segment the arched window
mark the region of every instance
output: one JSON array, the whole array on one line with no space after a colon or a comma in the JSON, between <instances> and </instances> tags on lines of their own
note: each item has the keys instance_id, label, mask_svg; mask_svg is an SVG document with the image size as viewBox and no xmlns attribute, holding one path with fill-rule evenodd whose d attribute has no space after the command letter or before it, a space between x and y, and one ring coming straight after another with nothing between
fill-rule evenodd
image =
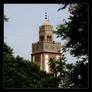
<instances>
[{"instance_id":1,"label":"arched window","mask_svg":"<svg viewBox=\"0 0 92 92\"><path fill-rule=\"evenodd\" d=\"M47 40L48 42L51 41L52 37L51 36L47 36Z\"/></svg>"}]
</instances>

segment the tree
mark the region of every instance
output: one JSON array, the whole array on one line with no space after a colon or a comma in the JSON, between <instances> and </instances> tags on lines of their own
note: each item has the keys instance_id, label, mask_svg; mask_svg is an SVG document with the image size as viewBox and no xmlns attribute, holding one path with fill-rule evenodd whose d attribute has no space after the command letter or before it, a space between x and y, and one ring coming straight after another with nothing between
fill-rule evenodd
<instances>
[{"instance_id":1,"label":"tree","mask_svg":"<svg viewBox=\"0 0 92 92\"><path fill-rule=\"evenodd\" d=\"M88 4L78 4L80 3L72 5L71 6L69 9L69 11L71 15L69 18L69 20L67 23L65 20L65 24L62 24L57 27L57 31L54 32L59 36L57 37L63 37L61 38L67 40L65 45L64 46L63 50L66 51L66 50L70 50L70 53L75 56L78 57L76 56L81 56L85 55L88 56ZM66 4L65 8L67 6Z\"/></svg>"},{"instance_id":2,"label":"tree","mask_svg":"<svg viewBox=\"0 0 92 92\"><path fill-rule=\"evenodd\" d=\"M81 60L83 61L77 61L77 63L75 65L72 75L73 76L72 80L74 83L73 87L78 88L88 88L88 63L86 62L85 64L85 60Z\"/></svg>"},{"instance_id":3,"label":"tree","mask_svg":"<svg viewBox=\"0 0 92 92\"><path fill-rule=\"evenodd\" d=\"M63 53L65 53L65 52L70 50L70 54L79 59L82 59L80 60L76 60L78 61L74 64L76 65L69 65L71 64L67 65L67 64L65 65L67 70L69 71L64 74L68 73L66 74L68 75L63 77L65 78L69 78L68 79L64 81L64 87L75 88L87 88L88 86L88 60L87 62L88 58L88 4L84 3L86 4L76 3L78 4L63 4L64 6L58 10L65 9L68 5L69 7L69 11L71 15L70 14L69 21L65 21L65 23L57 26L57 31L54 31L55 34L57 34L57 37L61 37L63 39L61 40L66 40L66 41L62 49ZM85 76L87 77L82 77ZM83 57L84 56L86 57ZM84 81L85 80L87 81Z\"/></svg>"},{"instance_id":4,"label":"tree","mask_svg":"<svg viewBox=\"0 0 92 92\"><path fill-rule=\"evenodd\" d=\"M6 45L8 44L4 42L3 46L4 48L3 47L4 52L4 56L5 54L9 54L12 55L13 54L13 50L10 46Z\"/></svg>"},{"instance_id":5,"label":"tree","mask_svg":"<svg viewBox=\"0 0 92 92\"><path fill-rule=\"evenodd\" d=\"M66 88L87 88L88 86L88 63L84 61L87 59L83 58L82 61L78 61L74 64L71 63L71 64L66 63L66 59L63 55L62 61L61 59L58 59L57 62L54 58L50 58L49 62L50 68L50 70L53 75L54 76L58 77L60 79L59 83L62 85L59 87Z\"/></svg>"},{"instance_id":6,"label":"tree","mask_svg":"<svg viewBox=\"0 0 92 92\"><path fill-rule=\"evenodd\" d=\"M24 59L23 58L19 56L15 57L11 54L13 54L13 49L5 43L4 44L4 50L3 63L4 71L3 69L4 73L4 78L3 82L4 84L4 88L58 88L59 80L59 78L45 72L46 71L41 71L39 66L37 64Z\"/></svg>"},{"instance_id":7,"label":"tree","mask_svg":"<svg viewBox=\"0 0 92 92\"><path fill-rule=\"evenodd\" d=\"M6 15L4 15L4 18L3 18L5 22L8 22L9 18L6 17Z\"/></svg>"},{"instance_id":8,"label":"tree","mask_svg":"<svg viewBox=\"0 0 92 92\"><path fill-rule=\"evenodd\" d=\"M50 58L49 62L50 70L52 75L58 77L60 79L59 84L60 84L62 85L58 87L63 88L61 87L65 88L69 87L69 86L71 82L70 79L71 79L70 76L72 74L70 74L72 70L71 68L73 68L72 64L66 64L66 59L63 54L62 60L60 57L58 60L55 60L55 58ZM70 66L70 67L69 68L69 66Z\"/></svg>"},{"instance_id":9,"label":"tree","mask_svg":"<svg viewBox=\"0 0 92 92\"><path fill-rule=\"evenodd\" d=\"M82 4L76 3L78 4L63 4L64 6L58 10L60 10L65 9L68 5L69 7L69 11L71 15L68 22L66 20L64 24L62 24L58 25L56 29L58 30L53 32L58 35L57 36L57 37L61 37L63 39L61 40L66 40L66 41L62 49L63 52L61 53L65 53L65 52L70 50L70 54L79 59L81 58L81 60L77 60L75 64L66 64L66 62L63 66L63 64L65 60L65 59L62 58L62 60L61 64L57 62L60 62L58 61L53 60L49 62L51 63L50 65L52 70L51 71L57 75L58 71L60 73L59 78L60 76L63 81L63 84L62 84L64 88L87 88L88 86L88 61L87 63L88 55L88 4ZM56 67L57 65L58 63L58 67ZM63 56L62 56L62 57L66 58ZM54 67L54 68L52 67L53 65ZM86 57L83 57L84 56ZM87 81L84 81L85 80Z\"/></svg>"}]
</instances>

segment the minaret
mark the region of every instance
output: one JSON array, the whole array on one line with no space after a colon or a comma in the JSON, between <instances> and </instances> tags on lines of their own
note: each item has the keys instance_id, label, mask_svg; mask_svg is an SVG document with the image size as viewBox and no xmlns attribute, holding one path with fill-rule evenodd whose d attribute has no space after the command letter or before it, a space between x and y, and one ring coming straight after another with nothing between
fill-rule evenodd
<instances>
[{"instance_id":1,"label":"minaret","mask_svg":"<svg viewBox=\"0 0 92 92\"><path fill-rule=\"evenodd\" d=\"M54 41L54 37L53 39L54 36L53 33L52 29L53 31L53 26L51 25L50 24L47 18L47 12L45 10L45 22L40 26L39 37L39 42L53 42Z\"/></svg>"},{"instance_id":2,"label":"minaret","mask_svg":"<svg viewBox=\"0 0 92 92\"><path fill-rule=\"evenodd\" d=\"M57 60L60 56L61 58L60 48L61 50L61 43L60 42L56 42L55 44L53 31L53 27L49 22L47 17L47 13L45 10L45 21L39 28L39 41L36 43L32 43L32 51L31 58L32 56L32 61L38 63L36 64L40 65L40 69L43 70L48 71L46 72L50 73L49 65L48 65L50 57L55 57Z\"/></svg>"}]
</instances>

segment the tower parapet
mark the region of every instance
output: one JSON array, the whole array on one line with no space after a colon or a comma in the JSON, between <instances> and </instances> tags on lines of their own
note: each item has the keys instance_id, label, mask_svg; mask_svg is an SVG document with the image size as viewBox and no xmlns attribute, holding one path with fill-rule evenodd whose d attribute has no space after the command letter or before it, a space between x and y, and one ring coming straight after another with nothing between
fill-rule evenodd
<instances>
[{"instance_id":1,"label":"tower parapet","mask_svg":"<svg viewBox=\"0 0 92 92\"><path fill-rule=\"evenodd\" d=\"M61 44L59 43L50 43L46 42L42 43L40 42L38 43L33 43L32 46L32 53L46 52L51 52L60 53L61 49Z\"/></svg>"}]
</instances>

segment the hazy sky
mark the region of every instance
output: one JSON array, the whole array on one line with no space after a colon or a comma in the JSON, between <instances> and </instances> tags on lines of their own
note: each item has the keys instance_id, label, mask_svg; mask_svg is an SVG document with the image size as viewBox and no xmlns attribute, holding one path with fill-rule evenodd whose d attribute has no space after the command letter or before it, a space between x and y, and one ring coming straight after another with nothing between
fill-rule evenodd
<instances>
[{"instance_id":1,"label":"hazy sky","mask_svg":"<svg viewBox=\"0 0 92 92\"><path fill-rule=\"evenodd\" d=\"M37 42L39 37L39 26L41 26L45 20L45 11L46 9L49 17L49 21L52 26L53 24L54 31L56 28L56 26L63 23L63 19L67 20L67 17L68 19L70 13L67 10L67 9L62 10L58 12L57 13L58 8L62 5L56 4L4 4L4 15L7 15L8 19L9 17L9 22L5 22L4 25L4 41L8 43L8 45L10 45L14 50L14 55L16 56L18 55L24 57L26 59L31 60L31 56L30 55L32 51L32 44L33 42ZM54 40L57 42L61 42L61 46L62 44L63 46L64 42L61 38L56 38L56 35L54 35ZM68 54L66 54L66 55L68 59L68 63L72 63L71 62L76 60L73 58Z\"/></svg>"}]
</instances>

